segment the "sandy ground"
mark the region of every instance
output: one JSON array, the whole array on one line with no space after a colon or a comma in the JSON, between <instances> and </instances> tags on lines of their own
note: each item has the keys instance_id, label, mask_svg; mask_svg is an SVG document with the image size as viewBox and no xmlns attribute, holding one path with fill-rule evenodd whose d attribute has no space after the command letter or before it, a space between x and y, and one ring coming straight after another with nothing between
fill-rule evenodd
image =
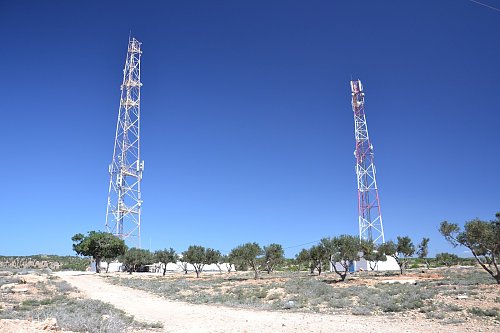
<instances>
[{"instance_id":1,"label":"sandy ground","mask_svg":"<svg viewBox=\"0 0 500 333\"><path fill-rule=\"evenodd\" d=\"M212 305L197 305L181 302L171 301L143 291L115 285L108 284L104 280L92 273L72 272L59 272L59 276L83 292L87 297L110 303L142 321L163 323L165 332L270 332L304 332L324 333L338 331L350 333L359 332L385 332L389 333L416 332L468 332L477 331L473 327L467 326L444 325L428 320L417 320L413 318L394 318L382 316L329 315L292 312L264 311L232 308Z\"/></svg>"}]
</instances>

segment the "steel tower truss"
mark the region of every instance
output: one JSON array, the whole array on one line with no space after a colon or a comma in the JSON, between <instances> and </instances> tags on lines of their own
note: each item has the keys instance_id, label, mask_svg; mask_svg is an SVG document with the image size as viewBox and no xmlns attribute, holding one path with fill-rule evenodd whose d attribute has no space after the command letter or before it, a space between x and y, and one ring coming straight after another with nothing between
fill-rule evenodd
<instances>
[{"instance_id":1,"label":"steel tower truss","mask_svg":"<svg viewBox=\"0 0 500 333\"><path fill-rule=\"evenodd\" d=\"M121 88L121 94L112 161L109 167L110 178L105 226L106 231L132 243L135 247L140 247L141 205L141 184L144 162L140 158L140 89L142 85L140 81L140 71L141 43L134 38L129 38L128 49Z\"/></svg>"},{"instance_id":2,"label":"steel tower truss","mask_svg":"<svg viewBox=\"0 0 500 333\"><path fill-rule=\"evenodd\" d=\"M350 81L352 94L352 106L354 114L356 148L354 152L356 159L356 168L358 191L358 209L359 231L360 239L371 241L375 243L385 243L384 235L377 183L376 180L376 171L374 163L374 157L373 146L369 138L368 130L364 108L364 94L362 85L359 80Z\"/></svg>"}]
</instances>

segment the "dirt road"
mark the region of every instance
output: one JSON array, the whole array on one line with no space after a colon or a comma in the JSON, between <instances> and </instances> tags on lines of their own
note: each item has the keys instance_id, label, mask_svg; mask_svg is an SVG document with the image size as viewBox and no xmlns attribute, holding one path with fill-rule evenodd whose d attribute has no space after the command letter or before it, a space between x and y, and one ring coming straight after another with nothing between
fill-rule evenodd
<instances>
[{"instance_id":1,"label":"dirt road","mask_svg":"<svg viewBox=\"0 0 500 333\"><path fill-rule=\"evenodd\" d=\"M412 318L392 318L385 316L322 315L318 314L238 309L212 305L195 305L182 302L171 301L143 291L106 283L103 279L93 274L78 272L63 272L56 274L84 293L87 297L110 303L116 307L125 311L139 320L147 322L163 322L165 332L243 332L274 332L320 333L341 332L351 333L364 332L385 332L389 333L418 332L471 332L474 328L463 326L442 325L428 320L416 320Z\"/></svg>"}]
</instances>

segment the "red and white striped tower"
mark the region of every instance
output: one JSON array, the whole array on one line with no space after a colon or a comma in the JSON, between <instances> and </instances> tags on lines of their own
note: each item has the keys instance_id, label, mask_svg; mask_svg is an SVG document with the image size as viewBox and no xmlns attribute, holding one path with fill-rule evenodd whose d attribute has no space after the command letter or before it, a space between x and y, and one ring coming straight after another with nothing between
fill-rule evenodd
<instances>
[{"instance_id":1,"label":"red and white striped tower","mask_svg":"<svg viewBox=\"0 0 500 333\"><path fill-rule=\"evenodd\" d=\"M373 146L369 138L368 130L364 108L364 94L362 85L359 79L350 82L352 93L352 106L354 114L356 148L354 154L356 158L356 168L358 191L358 199L359 233L360 239L371 241L375 243L385 243L384 235L377 183L376 180L376 171L374 163L374 159Z\"/></svg>"}]
</instances>

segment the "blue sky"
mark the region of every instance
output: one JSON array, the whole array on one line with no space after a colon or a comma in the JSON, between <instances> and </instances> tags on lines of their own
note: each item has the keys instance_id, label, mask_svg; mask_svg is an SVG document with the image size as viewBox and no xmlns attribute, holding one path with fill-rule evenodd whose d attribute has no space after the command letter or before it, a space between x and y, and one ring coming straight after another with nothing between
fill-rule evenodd
<instances>
[{"instance_id":1,"label":"blue sky","mask_svg":"<svg viewBox=\"0 0 500 333\"><path fill-rule=\"evenodd\" d=\"M417 244L423 236L431 237L430 252L454 251L436 231L442 219L460 223L473 218L492 219L500 207L499 103L497 99L500 82L500 13L467 0L390 1L152 1L146 2L0 1L1 60L2 170L0 255L71 254L71 235L104 228L108 180L108 165L111 161L122 74L129 32L142 42L142 153L144 158L142 243L145 248L173 247L181 252L194 243L226 251L244 242L281 243L291 257L305 244L327 236L357 233L357 200L354 151L354 134L349 82L351 77L361 79L365 88L368 126L373 143L386 240L409 234Z\"/></svg>"}]
</instances>

